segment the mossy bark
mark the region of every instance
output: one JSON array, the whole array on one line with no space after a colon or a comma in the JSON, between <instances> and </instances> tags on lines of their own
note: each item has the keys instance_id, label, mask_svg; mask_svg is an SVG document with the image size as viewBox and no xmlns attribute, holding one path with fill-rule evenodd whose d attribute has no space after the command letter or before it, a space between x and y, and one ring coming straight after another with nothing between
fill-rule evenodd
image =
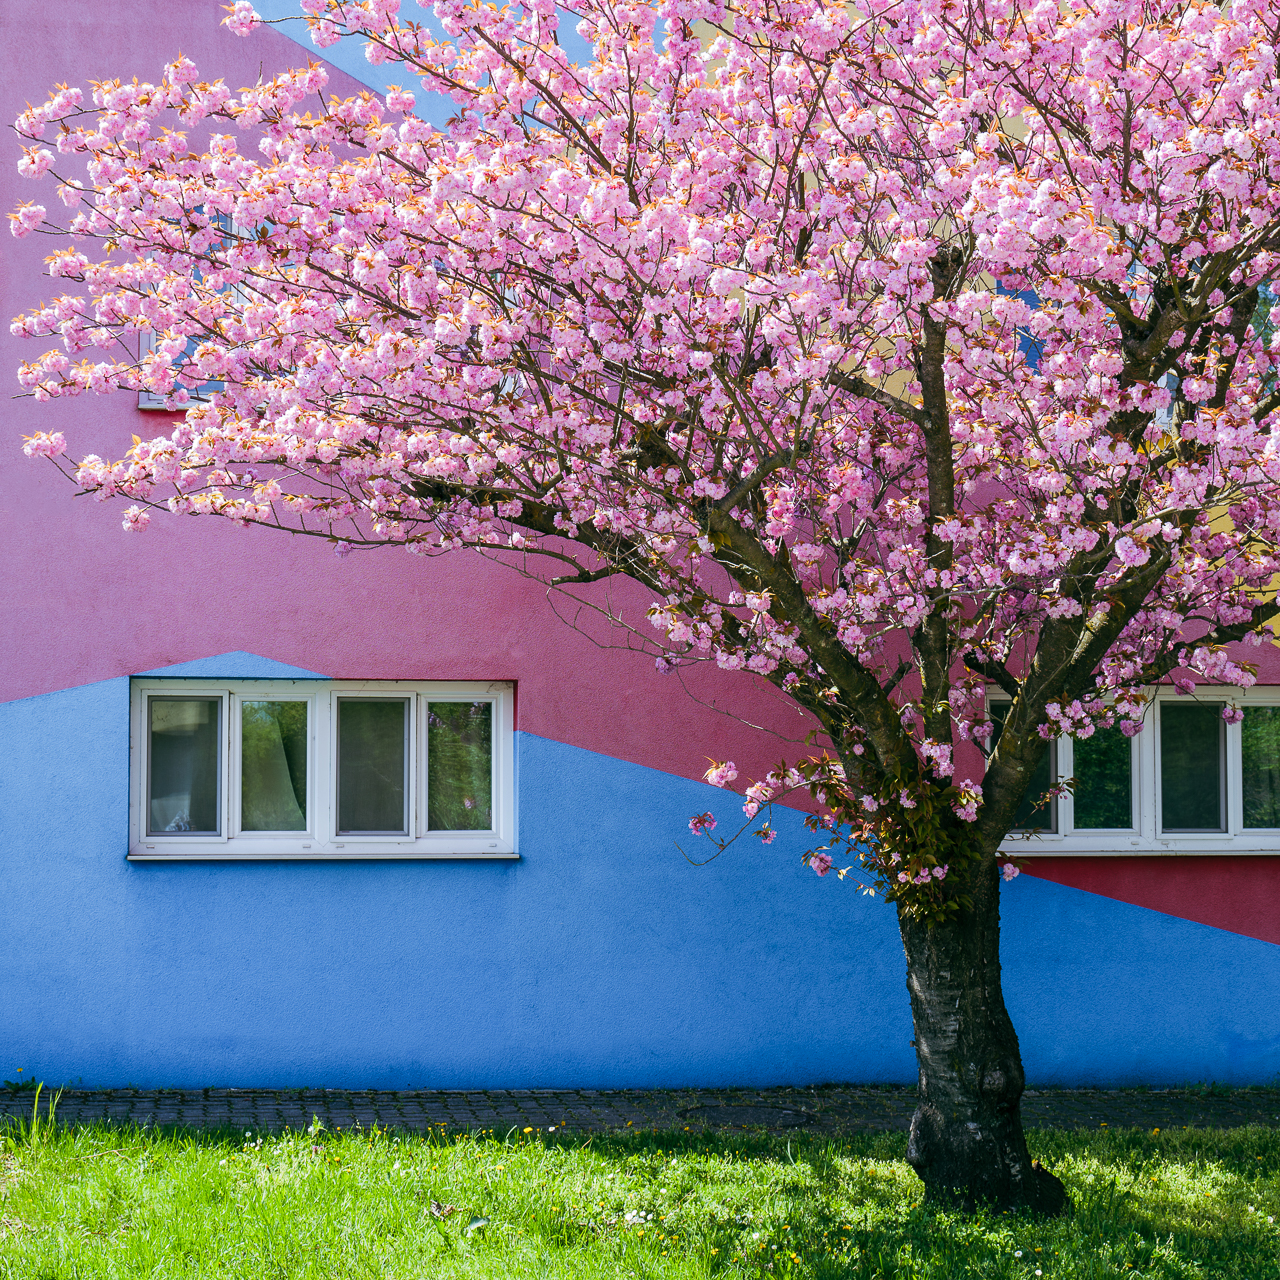
<instances>
[{"instance_id":1,"label":"mossy bark","mask_svg":"<svg viewBox=\"0 0 1280 1280\"><path fill-rule=\"evenodd\" d=\"M928 1200L973 1209L980 1205L1059 1215L1070 1206L1062 1183L1029 1156L1018 1109L1025 1084L1017 1037L1003 1000L999 951L999 874L992 859L984 859L974 871L970 891L973 907L931 927L899 910L899 924L905 950L919 1071L919 1103L912 1120L907 1159L925 1184Z\"/></svg>"}]
</instances>

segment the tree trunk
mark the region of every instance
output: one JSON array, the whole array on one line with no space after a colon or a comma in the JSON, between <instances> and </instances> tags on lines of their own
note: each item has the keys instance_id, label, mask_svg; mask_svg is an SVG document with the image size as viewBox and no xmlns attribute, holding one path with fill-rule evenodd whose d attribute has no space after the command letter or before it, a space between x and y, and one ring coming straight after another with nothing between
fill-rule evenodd
<instances>
[{"instance_id":1,"label":"tree trunk","mask_svg":"<svg viewBox=\"0 0 1280 1280\"><path fill-rule=\"evenodd\" d=\"M1045 1214L1059 1214L1069 1207L1063 1184L1029 1156L1018 1109L1025 1082L1016 1034L1003 1001L999 952L999 875L993 861L987 860L972 876L973 908L931 928L898 914L905 951L919 1067L919 1103L912 1120L907 1159L926 1185L926 1199L973 1209L982 1203L1000 1209L1026 1209Z\"/></svg>"}]
</instances>

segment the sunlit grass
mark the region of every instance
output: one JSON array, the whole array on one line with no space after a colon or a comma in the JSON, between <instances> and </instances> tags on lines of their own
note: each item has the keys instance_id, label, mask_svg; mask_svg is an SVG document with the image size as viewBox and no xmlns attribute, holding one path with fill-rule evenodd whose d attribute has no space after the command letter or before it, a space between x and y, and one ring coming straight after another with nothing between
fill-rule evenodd
<instances>
[{"instance_id":1,"label":"sunlit grass","mask_svg":"<svg viewBox=\"0 0 1280 1280\"><path fill-rule=\"evenodd\" d=\"M1031 1133L1032 1151L1067 1182L1076 1209L1070 1218L1048 1222L997 1213L970 1217L921 1205L919 1183L904 1161L901 1135L825 1139L679 1133L594 1136L516 1130L451 1137L375 1131L273 1135L98 1128L11 1130L0 1142L0 1276L7 1280L202 1277L416 1280L420 1277L937 1277L1203 1278L1280 1279L1280 1133L1267 1129Z\"/></svg>"}]
</instances>

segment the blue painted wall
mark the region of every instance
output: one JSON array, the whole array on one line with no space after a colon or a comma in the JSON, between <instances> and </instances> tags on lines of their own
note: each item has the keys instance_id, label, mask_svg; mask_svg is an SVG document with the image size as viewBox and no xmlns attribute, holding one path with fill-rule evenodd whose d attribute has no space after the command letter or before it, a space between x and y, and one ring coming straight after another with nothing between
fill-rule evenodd
<instances>
[{"instance_id":1,"label":"blue painted wall","mask_svg":"<svg viewBox=\"0 0 1280 1280\"><path fill-rule=\"evenodd\" d=\"M0 1075L100 1085L309 1085L391 1087L656 1086L913 1080L915 1070L902 955L891 910L832 880L820 881L798 861L806 834L790 814L771 848L750 839L706 867L692 868L675 848L692 813L711 808L731 830L740 816L735 799L711 787L526 734L517 735L520 863L127 864L129 680L119 679L0 706L0 731L8 756L0 815L0 1010ZM1005 986L1031 1080L1046 1083L1263 1082L1280 1073L1280 1010L1258 995L1280 980L1280 948L1024 876L1005 889ZM242 654L153 674L235 677L312 675Z\"/></svg>"},{"instance_id":2,"label":"blue painted wall","mask_svg":"<svg viewBox=\"0 0 1280 1280\"><path fill-rule=\"evenodd\" d=\"M1280 946L1023 875L1005 887L1002 904L1002 956L1006 1002L1018 1030L1028 1080L1056 1084L1173 1084L1213 1080L1238 1084L1275 1084L1280 1068Z\"/></svg>"}]
</instances>

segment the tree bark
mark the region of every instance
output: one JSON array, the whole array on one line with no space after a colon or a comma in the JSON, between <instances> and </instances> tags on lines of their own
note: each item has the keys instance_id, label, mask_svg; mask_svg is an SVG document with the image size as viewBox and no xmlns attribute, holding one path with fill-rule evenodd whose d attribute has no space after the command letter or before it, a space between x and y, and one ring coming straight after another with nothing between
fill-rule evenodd
<instances>
[{"instance_id":1,"label":"tree bark","mask_svg":"<svg viewBox=\"0 0 1280 1280\"><path fill-rule=\"evenodd\" d=\"M1028 1155L1018 1104L1026 1084L1017 1039L1002 996L999 951L999 875L993 860L985 859L972 875L972 908L931 927L898 913L905 951L919 1067L919 1103L912 1120L907 1159L926 1185L926 1199L971 1210L981 1205L1059 1215L1070 1206L1062 1183Z\"/></svg>"}]
</instances>

